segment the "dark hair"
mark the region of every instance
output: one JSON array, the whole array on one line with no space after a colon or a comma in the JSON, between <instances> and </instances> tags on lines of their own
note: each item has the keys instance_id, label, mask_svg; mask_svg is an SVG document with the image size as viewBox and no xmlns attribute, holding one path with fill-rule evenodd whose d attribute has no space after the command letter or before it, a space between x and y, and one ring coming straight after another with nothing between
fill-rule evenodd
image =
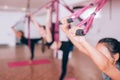
<instances>
[{"instance_id":1,"label":"dark hair","mask_svg":"<svg viewBox=\"0 0 120 80\"><path fill-rule=\"evenodd\" d=\"M120 42L117 40L113 38L104 38L100 40L99 39L98 43L104 43L105 45L112 54L116 54L119 53L119 58L118 62L120 63Z\"/></svg>"},{"instance_id":2,"label":"dark hair","mask_svg":"<svg viewBox=\"0 0 120 80\"><path fill-rule=\"evenodd\" d=\"M41 25L38 23L39 28L40 27L44 27L42 28L46 29L45 25Z\"/></svg>"},{"instance_id":3,"label":"dark hair","mask_svg":"<svg viewBox=\"0 0 120 80\"><path fill-rule=\"evenodd\" d=\"M45 29L46 29L45 25L41 26Z\"/></svg>"},{"instance_id":4,"label":"dark hair","mask_svg":"<svg viewBox=\"0 0 120 80\"><path fill-rule=\"evenodd\" d=\"M24 32L21 30L17 31L19 32L23 35L21 36L24 36Z\"/></svg>"}]
</instances>

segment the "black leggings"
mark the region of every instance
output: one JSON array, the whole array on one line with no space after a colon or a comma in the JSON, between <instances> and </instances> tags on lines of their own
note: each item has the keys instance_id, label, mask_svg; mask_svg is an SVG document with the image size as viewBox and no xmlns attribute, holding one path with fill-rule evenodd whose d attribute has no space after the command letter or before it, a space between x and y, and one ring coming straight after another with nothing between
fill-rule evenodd
<instances>
[{"instance_id":1,"label":"black leggings","mask_svg":"<svg viewBox=\"0 0 120 80\"><path fill-rule=\"evenodd\" d=\"M69 41L65 42L67 41L62 41L62 46L61 44L60 50L64 51L63 52L62 65L62 70L59 80L63 80L66 74L67 68L68 59L69 55L69 52L73 50L73 44ZM46 44L48 47L49 48L52 44L54 41L53 41L49 43L46 43Z\"/></svg>"},{"instance_id":2,"label":"black leggings","mask_svg":"<svg viewBox=\"0 0 120 80\"><path fill-rule=\"evenodd\" d=\"M66 74L67 70L67 66L68 62L69 52L72 51L73 45L70 41L68 42L62 42L62 46L61 46L60 50L64 51L63 52L62 65L62 71L60 77L60 79L58 80L63 80Z\"/></svg>"},{"instance_id":3,"label":"black leggings","mask_svg":"<svg viewBox=\"0 0 120 80\"><path fill-rule=\"evenodd\" d=\"M31 44L30 49L31 55L30 59L33 60L34 56L35 44Z\"/></svg>"},{"instance_id":4,"label":"black leggings","mask_svg":"<svg viewBox=\"0 0 120 80\"><path fill-rule=\"evenodd\" d=\"M31 54L30 60L31 59L32 61L34 57L34 53L35 45L39 40L42 40L42 38L34 39L30 39L30 44L30 48L28 45L28 41L29 39L28 39L24 37L22 37L21 42L29 47Z\"/></svg>"},{"instance_id":5,"label":"black leggings","mask_svg":"<svg viewBox=\"0 0 120 80\"><path fill-rule=\"evenodd\" d=\"M33 60L34 59L34 55L35 45L39 40L41 40L41 38L39 39L31 39L31 43L30 47L31 55L30 59Z\"/></svg>"}]
</instances>

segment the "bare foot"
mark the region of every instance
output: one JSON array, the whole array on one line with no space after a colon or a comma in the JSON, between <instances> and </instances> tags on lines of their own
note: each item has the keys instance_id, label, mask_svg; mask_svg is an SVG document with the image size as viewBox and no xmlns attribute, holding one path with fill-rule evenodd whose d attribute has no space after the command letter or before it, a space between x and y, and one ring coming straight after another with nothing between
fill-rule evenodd
<instances>
[{"instance_id":1,"label":"bare foot","mask_svg":"<svg viewBox=\"0 0 120 80\"><path fill-rule=\"evenodd\" d=\"M28 63L31 64L32 64L32 60L29 60Z\"/></svg>"}]
</instances>

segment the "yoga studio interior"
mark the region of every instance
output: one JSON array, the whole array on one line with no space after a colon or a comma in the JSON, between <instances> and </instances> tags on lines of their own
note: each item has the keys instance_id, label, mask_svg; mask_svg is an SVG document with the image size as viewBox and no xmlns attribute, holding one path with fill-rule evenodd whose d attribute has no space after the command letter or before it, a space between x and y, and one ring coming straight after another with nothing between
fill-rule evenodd
<instances>
[{"instance_id":1,"label":"yoga studio interior","mask_svg":"<svg viewBox=\"0 0 120 80\"><path fill-rule=\"evenodd\" d=\"M120 80L120 0L0 0L0 80Z\"/></svg>"}]
</instances>

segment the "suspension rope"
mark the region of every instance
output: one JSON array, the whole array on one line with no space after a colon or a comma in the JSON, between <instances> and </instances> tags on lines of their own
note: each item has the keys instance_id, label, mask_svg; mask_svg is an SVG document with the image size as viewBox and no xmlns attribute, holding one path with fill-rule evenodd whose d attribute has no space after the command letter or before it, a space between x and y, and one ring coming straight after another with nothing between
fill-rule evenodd
<instances>
[{"instance_id":1,"label":"suspension rope","mask_svg":"<svg viewBox=\"0 0 120 80\"><path fill-rule=\"evenodd\" d=\"M47 17L50 17L50 24L51 22L50 28L53 28L52 27L52 21L53 17L52 17L54 9L54 5L55 1L54 0L50 1L52 2L50 6L51 10L50 11L50 16ZM51 30L52 30L53 29L51 29Z\"/></svg>"},{"instance_id":2,"label":"suspension rope","mask_svg":"<svg viewBox=\"0 0 120 80\"><path fill-rule=\"evenodd\" d=\"M28 0L27 7L28 12L27 10L28 15L27 18L28 31L28 43L29 49L31 47L30 34L30 14L29 16L30 12L30 0Z\"/></svg>"},{"instance_id":3,"label":"suspension rope","mask_svg":"<svg viewBox=\"0 0 120 80\"><path fill-rule=\"evenodd\" d=\"M84 29L84 34L86 34L88 32L92 25L94 18L96 14L104 5L107 1L108 0L102 0L98 5L93 13L86 19L81 22L79 22L81 23L76 26L81 26L86 23L87 23L87 24Z\"/></svg>"},{"instance_id":4,"label":"suspension rope","mask_svg":"<svg viewBox=\"0 0 120 80\"><path fill-rule=\"evenodd\" d=\"M56 0L56 17L55 30L55 35L54 33L55 40L57 43L58 45L59 41L59 0ZM56 57L58 57L58 46L57 44Z\"/></svg>"},{"instance_id":5,"label":"suspension rope","mask_svg":"<svg viewBox=\"0 0 120 80\"><path fill-rule=\"evenodd\" d=\"M54 38L55 36L55 41L57 41L58 43L59 39L59 0L55 0L57 1L56 6L56 17L55 30L55 35Z\"/></svg>"},{"instance_id":6,"label":"suspension rope","mask_svg":"<svg viewBox=\"0 0 120 80\"><path fill-rule=\"evenodd\" d=\"M88 21L86 26L84 30L84 34L86 34L88 32L92 25L94 19L97 12L100 11L100 10L104 5L107 1L108 0L104 0L100 3L99 4L96 8L95 10L91 15L89 21Z\"/></svg>"}]
</instances>

